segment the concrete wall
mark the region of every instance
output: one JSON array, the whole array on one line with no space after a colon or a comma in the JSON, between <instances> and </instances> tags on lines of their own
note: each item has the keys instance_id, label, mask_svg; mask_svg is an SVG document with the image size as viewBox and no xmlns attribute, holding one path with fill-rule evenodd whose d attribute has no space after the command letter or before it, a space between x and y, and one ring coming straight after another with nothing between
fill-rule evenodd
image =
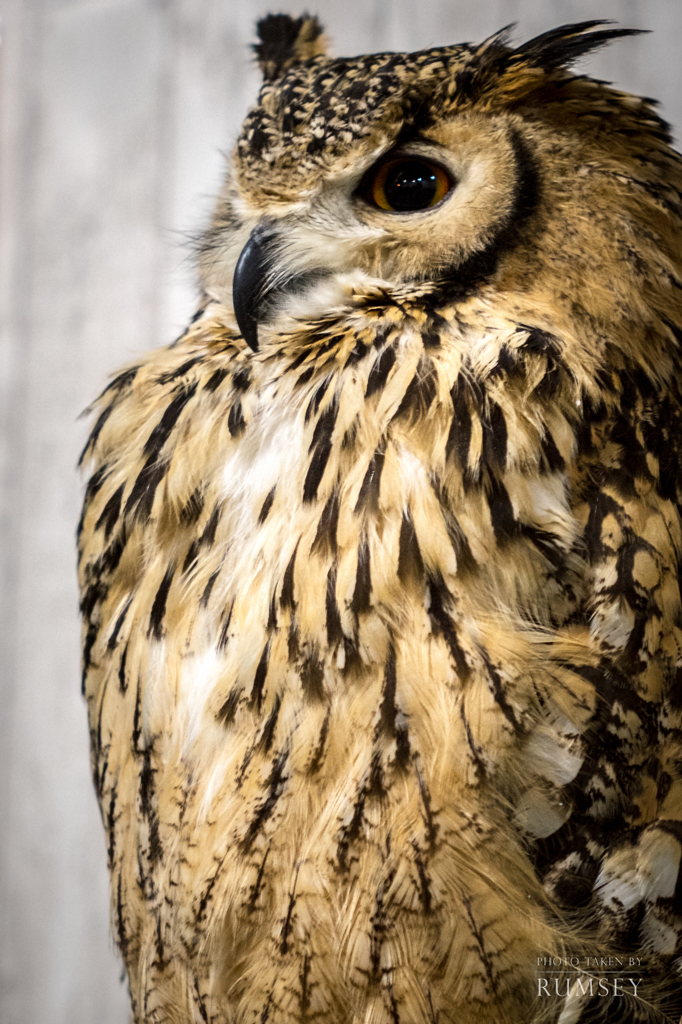
<instances>
[{"instance_id":1,"label":"concrete wall","mask_svg":"<svg viewBox=\"0 0 682 1024\"><path fill-rule=\"evenodd\" d=\"M221 150L229 149L258 84L248 51L254 21L269 5L243 0L4 0L0 84L0 418L0 506L3 564L0 669L0 828L2 876L0 882L0 1020L7 1024L125 1024L128 1002L108 930L104 842L89 776L85 709L79 693L79 662L73 539L82 489L74 468L87 426L76 417L116 367L136 352L174 339L194 309L194 287L187 237L202 224L221 176ZM561 23L600 16L655 33L621 42L591 60L590 71L632 90L659 97L670 120L682 125L682 4L677 0L339 0L311 0L307 6L325 21L337 53L420 47L480 38L515 20L523 38ZM273 0L272 9L299 12L305 5Z\"/></svg>"}]
</instances>

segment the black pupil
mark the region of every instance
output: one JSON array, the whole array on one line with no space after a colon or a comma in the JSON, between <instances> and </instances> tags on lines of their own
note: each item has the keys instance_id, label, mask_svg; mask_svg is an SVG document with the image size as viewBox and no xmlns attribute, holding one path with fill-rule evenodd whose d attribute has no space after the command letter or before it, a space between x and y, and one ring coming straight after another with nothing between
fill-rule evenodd
<instances>
[{"instance_id":1,"label":"black pupil","mask_svg":"<svg viewBox=\"0 0 682 1024\"><path fill-rule=\"evenodd\" d=\"M436 174L432 167L419 161L413 160L399 163L389 171L384 184L384 193L387 201L394 210L409 211L423 209L429 207L432 203L437 190L437 179Z\"/></svg>"}]
</instances>

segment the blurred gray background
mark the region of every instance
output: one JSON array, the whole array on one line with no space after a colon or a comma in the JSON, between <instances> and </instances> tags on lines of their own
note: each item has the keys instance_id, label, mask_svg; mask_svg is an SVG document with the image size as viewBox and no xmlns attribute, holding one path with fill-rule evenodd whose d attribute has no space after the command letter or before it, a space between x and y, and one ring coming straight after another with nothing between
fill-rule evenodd
<instances>
[{"instance_id":1,"label":"blurred gray background","mask_svg":"<svg viewBox=\"0 0 682 1024\"><path fill-rule=\"evenodd\" d=\"M109 933L104 841L89 775L85 708L80 696L77 607L73 536L82 492L74 466L87 429L76 417L113 371L136 352L174 340L195 308L194 274L186 238L204 224L221 177L224 151L230 148L259 83L249 52L255 18L270 10L299 14L305 5L247 0L0 0L4 30L0 61L0 502L2 555L0 661L0 1022L9 1024L124 1024L128 1020L126 991ZM566 22L603 16L653 33L619 42L583 65L594 75L661 100L664 116L682 127L682 2L678 0L310 0L307 7L323 19L337 55L477 40L516 20L519 40Z\"/></svg>"}]
</instances>

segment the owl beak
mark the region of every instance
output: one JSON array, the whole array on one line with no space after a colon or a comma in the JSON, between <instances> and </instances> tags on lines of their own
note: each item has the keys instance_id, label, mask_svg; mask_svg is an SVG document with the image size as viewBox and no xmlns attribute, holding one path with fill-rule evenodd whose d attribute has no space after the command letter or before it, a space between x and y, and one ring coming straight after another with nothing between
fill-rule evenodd
<instances>
[{"instance_id":1,"label":"owl beak","mask_svg":"<svg viewBox=\"0 0 682 1024\"><path fill-rule=\"evenodd\" d=\"M265 316L267 295L271 292L268 282L275 254L276 235L272 222L263 222L253 230L238 259L233 278L233 303L236 320L243 338L253 351L258 351L258 324Z\"/></svg>"}]
</instances>

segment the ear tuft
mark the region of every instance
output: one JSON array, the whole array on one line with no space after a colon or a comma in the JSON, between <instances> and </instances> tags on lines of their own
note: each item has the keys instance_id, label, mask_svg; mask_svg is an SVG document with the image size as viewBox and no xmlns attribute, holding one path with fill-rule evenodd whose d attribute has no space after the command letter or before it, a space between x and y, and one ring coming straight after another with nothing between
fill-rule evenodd
<instances>
[{"instance_id":1,"label":"ear tuft","mask_svg":"<svg viewBox=\"0 0 682 1024\"><path fill-rule=\"evenodd\" d=\"M286 14L271 14L258 21L256 28L260 42L253 46L265 80L272 81L280 77L292 65L326 52L326 42L321 25L316 17L305 14L296 19Z\"/></svg>"},{"instance_id":2,"label":"ear tuft","mask_svg":"<svg viewBox=\"0 0 682 1024\"><path fill-rule=\"evenodd\" d=\"M557 68L569 66L586 54L605 45L616 39L634 35L641 34L642 30L626 29L608 29L601 27L613 23L601 20L591 20L580 23L564 25L535 37L518 48L515 53L521 57L531 66L539 67L548 72Z\"/></svg>"}]
</instances>

